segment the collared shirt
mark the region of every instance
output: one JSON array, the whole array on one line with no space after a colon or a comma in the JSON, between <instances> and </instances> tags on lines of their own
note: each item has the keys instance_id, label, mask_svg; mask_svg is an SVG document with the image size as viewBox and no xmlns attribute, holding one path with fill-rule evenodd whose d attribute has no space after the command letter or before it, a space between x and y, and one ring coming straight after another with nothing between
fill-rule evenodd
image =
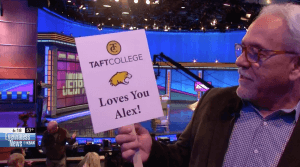
<instances>
[{"instance_id":1,"label":"collared shirt","mask_svg":"<svg viewBox=\"0 0 300 167\"><path fill-rule=\"evenodd\" d=\"M244 102L243 106L240 113L240 117L236 121L232 131L227 151L225 155L223 163L223 167L275 167L278 163L288 141L291 135L299 116L300 108L300 102L292 109L284 109L273 112L273 113L265 118L262 117L257 109L252 105L248 102Z\"/></svg>"}]
</instances>

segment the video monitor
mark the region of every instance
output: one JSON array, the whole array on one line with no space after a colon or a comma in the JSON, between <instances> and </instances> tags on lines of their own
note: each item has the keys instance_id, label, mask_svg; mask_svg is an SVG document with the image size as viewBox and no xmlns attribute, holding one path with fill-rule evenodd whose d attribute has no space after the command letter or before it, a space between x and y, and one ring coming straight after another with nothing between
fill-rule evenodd
<instances>
[{"instance_id":1,"label":"video monitor","mask_svg":"<svg viewBox=\"0 0 300 167\"><path fill-rule=\"evenodd\" d=\"M176 134L172 134L174 135L168 135L170 139L171 142L176 141L177 141L177 139Z\"/></svg>"},{"instance_id":2,"label":"video monitor","mask_svg":"<svg viewBox=\"0 0 300 167\"><path fill-rule=\"evenodd\" d=\"M78 145L85 145L87 143L87 139L85 138L76 138L76 140L78 143Z\"/></svg>"},{"instance_id":3,"label":"video monitor","mask_svg":"<svg viewBox=\"0 0 300 167\"><path fill-rule=\"evenodd\" d=\"M103 138L103 140L109 140L111 144L112 143L116 143L116 142L115 138Z\"/></svg>"},{"instance_id":4,"label":"video monitor","mask_svg":"<svg viewBox=\"0 0 300 167\"><path fill-rule=\"evenodd\" d=\"M0 79L0 103L10 103L14 102L21 103L30 103L34 102L34 87L35 83L33 79Z\"/></svg>"},{"instance_id":5,"label":"video monitor","mask_svg":"<svg viewBox=\"0 0 300 167\"><path fill-rule=\"evenodd\" d=\"M111 138L111 143L116 143L116 142L115 138Z\"/></svg>"},{"instance_id":6,"label":"video monitor","mask_svg":"<svg viewBox=\"0 0 300 167\"><path fill-rule=\"evenodd\" d=\"M88 144L93 144L93 139L91 138L86 138L87 145Z\"/></svg>"},{"instance_id":7,"label":"video monitor","mask_svg":"<svg viewBox=\"0 0 300 167\"><path fill-rule=\"evenodd\" d=\"M42 138L44 136L40 135L37 135L38 146L41 146Z\"/></svg>"},{"instance_id":8,"label":"video monitor","mask_svg":"<svg viewBox=\"0 0 300 167\"><path fill-rule=\"evenodd\" d=\"M103 143L103 139L101 138L94 138L93 140L94 144L102 144Z\"/></svg>"}]
</instances>

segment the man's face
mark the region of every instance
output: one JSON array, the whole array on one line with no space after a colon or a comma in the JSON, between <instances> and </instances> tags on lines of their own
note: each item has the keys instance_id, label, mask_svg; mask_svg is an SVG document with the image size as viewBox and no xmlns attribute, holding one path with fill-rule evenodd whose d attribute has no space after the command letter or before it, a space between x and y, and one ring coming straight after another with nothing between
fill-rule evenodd
<instances>
[{"instance_id":1,"label":"man's face","mask_svg":"<svg viewBox=\"0 0 300 167\"><path fill-rule=\"evenodd\" d=\"M244 53L236 60L236 64L239 68L239 72L240 76L239 81L239 86L237 90L237 95L243 99L249 100L253 102L262 102L268 98L275 98L280 96L287 92L290 82L289 75L292 68L291 62L292 56L290 55L282 54L270 57L264 61L260 60L259 62L255 63L250 63L246 58ZM249 28L246 34L243 39L242 44L246 46L255 46L258 48L272 50L288 51L289 49L285 47L284 42L288 38L287 27L285 21L279 17L271 15L265 15L258 18Z\"/></svg>"},{"instance_id":2,"label":"man's face","mask_svg":"<svg viewBox=\"0 0 300 167\"><path fill-rule=\"evenodd\" d=\"M58 129L59 128L53 125L51 127L51 125L47 127L47 131L51 134L53 134L57 132Z\"/></svg>"}]
</instances>

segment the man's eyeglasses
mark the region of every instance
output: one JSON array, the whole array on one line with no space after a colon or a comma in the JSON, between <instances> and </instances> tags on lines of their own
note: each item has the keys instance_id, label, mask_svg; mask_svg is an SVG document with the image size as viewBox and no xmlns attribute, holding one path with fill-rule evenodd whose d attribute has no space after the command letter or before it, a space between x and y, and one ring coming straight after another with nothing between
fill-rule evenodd
<instances>
[{"instance_id":1,"label":"man's eyeglasses","mask_svg":"<svg viewBox=\"0 0 300 167\"><path fill-rule=\"evenodd\" d=\"M235 44L235 54L237 59L242 53L245 53L245 56L248 61L252 63L256 63L260 61L260 60L264 61L273 56L280 54L298 54L294 52L284 51L271 50L263 49L251 46L246 46L239 44Z\"/></svg>"}]
</instances>

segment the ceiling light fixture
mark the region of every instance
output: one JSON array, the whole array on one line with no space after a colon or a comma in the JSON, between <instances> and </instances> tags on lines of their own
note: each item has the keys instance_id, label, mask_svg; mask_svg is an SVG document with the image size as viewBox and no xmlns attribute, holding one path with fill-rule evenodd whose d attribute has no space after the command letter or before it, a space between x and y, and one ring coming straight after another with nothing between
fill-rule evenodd
<instances>
[{"instance_id":1,"label":"ceiling light fixture","mask_svg":"<svg viewBox=\"0 0 300 167\"><path fill-rule=\"evenodd\" d=\"M222 5L230 7L230 4L225 3Z\"/></svg>"},{"instance_id":2,"label":"ceiling light fixture","mask_svg":"<svg viewBox=\"0 0 300 167\"><path fill-rule=\"evenodd\" d=\"M215 18L212 23L211 21L211 25L214 26L217 24L217 20Z\"/></svg>"},{"instance_id":3,"label":"ceiling light fixture","mask_svg":"<svg viewBox=\"0 0 300 167\"><path fill-rule=\"evenodd\" d=\"M101 24L98 24L97 27L100 32L103 28Z\"/></svg>"},{"instance_id":4,"label":"ceiling light fixture","mask_svg":"<svg viewBox=\"0 0 300 167\"><path fill-rule=\"evenodd\" d=\"M102 5L105 7L112 7L109 5Z\"/></svg>"},{"instance_id":5,"label":"ceiling light fixture","mask_svg":"<svg viewBox=\"0 0 300 167\"><path fill-rule=\"evenodd\" d=\"M184 9L186 7L183 6L180 8Z\"/></svg>"},{"instance_id":6,"label":"ceiling light fixture","mask_svg":"<svg viewBox=\"0 0 300 167\"><path fill-rule=\"evenodd\" d=\"M134 3L138 3L138 0L134 0Z\"/></svg>"},{"instance_id":7,"label":"ceiling light fixture","mask_svg":"<svg viewBox=\"0 0 300 167\"><path fill-rule=\"evenodd\" d=\"M130 13L128 12L122 12L122 14L126 15Z\"/></svg>"},{"instance_id":8,"label":"ceiling light fixture","mask_svg":"<svg viewBox=\"0 0 300 167\"><path fill-rule=\"evenodd\" d=\"M248 19L244 17L239 18L244 21L248 21Z\"/></svg>"},{"instance_id":9,"label":"ceiling light fixture","mask_svg":"<svg viewBox=\"0 0 300 167\"><path fill-rule=\"evenodd\" d=\"M150 5L148 4L150 4L150 0L146 0L146 4Z\"/></svg>"}]
</instances>

